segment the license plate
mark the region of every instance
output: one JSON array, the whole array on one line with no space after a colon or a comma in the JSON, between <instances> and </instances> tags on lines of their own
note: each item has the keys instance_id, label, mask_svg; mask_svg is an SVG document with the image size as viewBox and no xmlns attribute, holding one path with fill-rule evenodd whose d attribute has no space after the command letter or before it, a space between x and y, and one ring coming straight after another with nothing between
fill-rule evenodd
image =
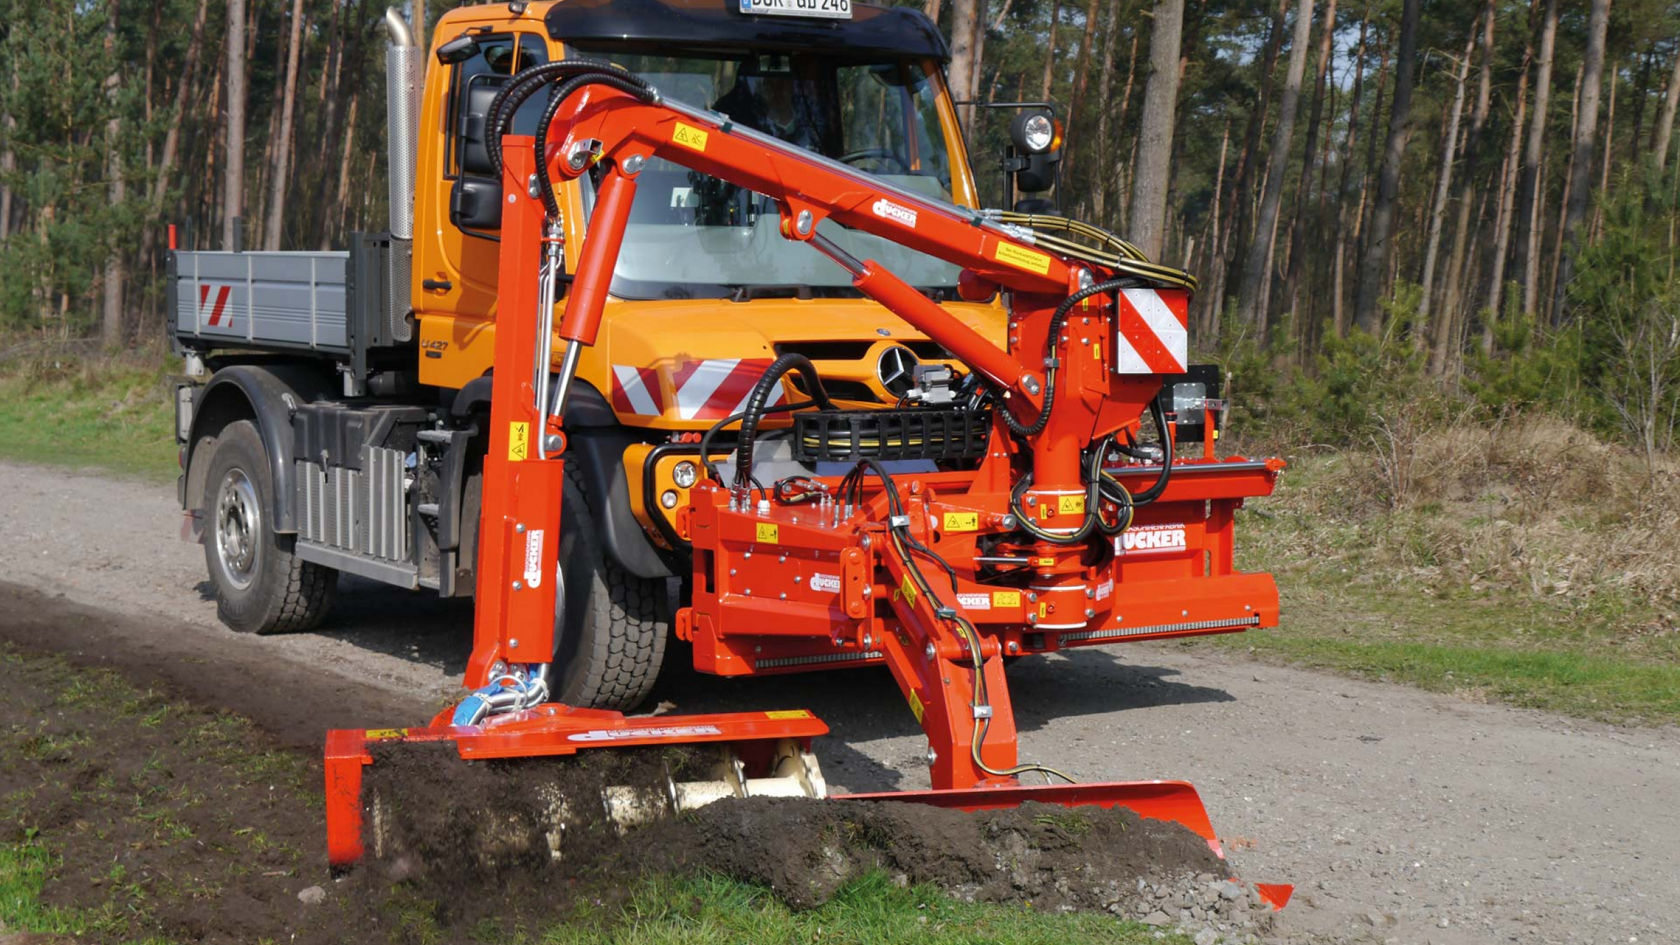
<instances>
[{"instance_id":1,"label":"license plate","mask_svg":"<svg viewBox=\"0 0 1680 945\"><path fill-rule=\"evenodd\" d=\"M809 17L839 19L852 19L851 0L740 0L741 12L747 14Z\"/></svg>"}]
</instances>

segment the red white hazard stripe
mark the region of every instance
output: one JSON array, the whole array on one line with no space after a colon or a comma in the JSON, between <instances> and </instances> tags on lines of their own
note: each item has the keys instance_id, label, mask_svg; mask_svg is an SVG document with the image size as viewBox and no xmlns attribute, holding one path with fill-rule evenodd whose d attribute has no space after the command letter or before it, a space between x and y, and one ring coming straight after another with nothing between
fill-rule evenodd
<instances>
[{"instance_id":1,"label":"red white hazard stripe","mask_svg":"<svg viewBox=\"0 0 1680 945\"><path fill-rule=\"evenodd\" d=\"M740 412L745 406L752 389L772 362L768 359L705 359L684 362L670 374L678 417L684 420L716 420ZM659 371L653 368L624 365L612 365L612 399L615 410L621 414L661 417L670 407L661 388ZM766 406L779 404L784 398L783 385L777 383L766 400Z\"/></svg>"},{"instance_id":2,"label":"red white hazard stripe","mask_svg":"<svg viewBox=\"0 0 1680 945\"><path fill-rule=\"evenodd\" d=\"M1116 372L1122 374L1172 374L1187 370L1187 323L1188 295L1180 291L1161 292L1153 289L1131 288L1122 290L1116 348L1117 356Z\"/></svg>"},{"instance_id":3,"label":"red white hazard stripe","mask_svg":"<svg viewBox=\"0 0 1680 945\"><path fill-rule=\"evenodd\" d=\"M658 372L654 369L623 365L613 365L613 376L612 397L615 410L620 413L647 416L658 416L664 413L664 399L659 383Z\"/></svg>"},{"instance_id":4,"label":"red white hazard stripe","mask_svg":"<svg viewBox=\"0 0 1680 945\"><path fill-rule=\"evenodd\" d=\"M753 387L771 364L771 359L707 359L684 363L672 375L679 418L686 420L717 420L742 411ZM766 400L766 406L779 403L783 398L782 384L777 384Z\"/></svg>"},{"instance_id":5,"label":"red white hazard stripe","mask_svg":"<svg viewBox=\"0 0 1680 945\"><path fill-rule=\"evenodd\" d=\"M218 287L214 303L209 312L207 323L210 327L220 327L230 294L231 286L223 285ZM205 320L206 308L208 303L211 286L206 284L200 284L198 311L201 320ZM231 313L227 313L227 327L231 327L233 319Z\"/></svg>"}]
</instances>

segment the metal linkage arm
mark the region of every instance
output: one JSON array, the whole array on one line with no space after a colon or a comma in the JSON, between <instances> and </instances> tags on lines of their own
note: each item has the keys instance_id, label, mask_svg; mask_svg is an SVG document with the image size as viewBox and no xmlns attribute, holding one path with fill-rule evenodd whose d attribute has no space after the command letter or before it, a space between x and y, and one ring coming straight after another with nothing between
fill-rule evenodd
<instances>
[{"instance_id":1,"label":"metal linkage arm","mask_svg":"<svg viewBox=\"0 0 1680 945\"><path fill-rule=\"evenodd\" d=\"M593 340L620 245L636 174L650 157L659 157L773 198L780 208L782 234L789 239L811 243L851 272L856 287L938 342L997 386L1038 405L1043 384L1038 365L1024 364L873 261L853 259L817 232L826 218L966 268L965 283L983 297L996 288L1057 301L1079 288L1080 272L1061 257L1032 247L1024 231L1011 232L970 210L903 190L845 165L736 124L724 116L652 97L650 101L613 87L593 87L562 105L545 144L548 163L561 178L575 179L600 164L599 198L561 329L563 337Z\"/></svg>"}]
</instances>

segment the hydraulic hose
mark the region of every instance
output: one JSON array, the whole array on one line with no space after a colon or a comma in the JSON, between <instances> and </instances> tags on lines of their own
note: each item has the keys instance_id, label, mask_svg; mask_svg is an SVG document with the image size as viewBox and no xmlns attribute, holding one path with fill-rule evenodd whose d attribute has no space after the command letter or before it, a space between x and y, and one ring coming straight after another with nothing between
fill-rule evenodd
<instances>
[{"instance_id":1,"label":"hydraulic hose","mask_svg":"<svg viewBox=\"0 0 1680 945\"><path fill-rule=\"evenodd\" d=\"M536 174L540 195L550 217L558 217L560 213L552 179L545 153L546 143L552 123L563 103L577 91L589 85L605 85L622 91L644 102L654 101L658 94L641 78L612 66L603 66L600 70L577 75L561 84L555 89L541 116L534 145L536 152Z\"/></svg>"},{"instance_id":2,"label":"hydraulic hose","mask_svg":"<svg viewBox=\"0 0 1680 945\"><path fill-rule=\"evenodd\" d=\"M487 151L496 170L499 175L504 165L501 144L501 137L513 113L544 84L555 77L615 69L610 64L591 60L562 60L536 65L520 71L493 98L486 117Z\"/></svg>"},{"instance_id":3,"label":"hydraulic hose","mask_svg":"<svg viewBox=\"0 0 1680 945\"><path fill-rule=\"evenodd\" d=\"M811 361L803 355L795 352L788 352L781 355L769 366L748 395L740 432L734 484L735 491L744 491L750 481L753 462L754 441L767 398L783 376L791 370L797 371L804 380L811 402L823 410L834 408Z\"/></svg>"},{"instance_id":4,"label":"hydraulic hose","mask_svg":"<svg viewBox=\"0 0 1680 945\"><path fill-rule=\"evenodd\" d=\"M1046 340L1044 357L1046 368L1044 399L1036 419L1030 424L1020 424L1000 396L1000 414L1010 431L1020 437L1036 436L1045 429L1052 414L1056 391L1057 364L1056 349L1068 313L1073 306L1094 295L1115 290L1131 283L1133 278L1112 279L1097 283L1079 290L1059 304L1052 317Z\"/></svg>"}]
</instances>

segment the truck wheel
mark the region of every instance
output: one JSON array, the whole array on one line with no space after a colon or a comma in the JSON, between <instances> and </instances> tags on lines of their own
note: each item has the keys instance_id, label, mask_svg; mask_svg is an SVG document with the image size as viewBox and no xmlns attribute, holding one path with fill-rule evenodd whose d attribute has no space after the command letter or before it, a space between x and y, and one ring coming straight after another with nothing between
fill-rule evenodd
<instances>
[{"instance_id":1,"label":"truck wheel","mask_svg":"<svg viewBox=\"0 0 1680 945\"><path fill-rule=\"evenodd\" d=\"M563 573L560 588L565 602L555 622L554 698L571 706L625 710L638 706L652 690L664 658L668 623L661 619L664 582L643 579L625 570L608 555L601 538L596 508L606 497L593 495L576 463L566 464L559 555Z\"/></svg>"},{"instance_id":2,"label":"truck wheel","mask_svg":"<svg viewBox=\"0 0 1680 945\"><path fill-rule=\"evenodd\" d=\"M272 531L273 486L266 452L254 424L240 420L225 428L216 441L209 462L202 508L205 522L204 545L208 572L216 593L218 617L234 631L264 634L307 630L317 625L327 613L336 594L337 570L298 560L293 553L295 537L278 535Z\"/></svg>"}]
</instances>

